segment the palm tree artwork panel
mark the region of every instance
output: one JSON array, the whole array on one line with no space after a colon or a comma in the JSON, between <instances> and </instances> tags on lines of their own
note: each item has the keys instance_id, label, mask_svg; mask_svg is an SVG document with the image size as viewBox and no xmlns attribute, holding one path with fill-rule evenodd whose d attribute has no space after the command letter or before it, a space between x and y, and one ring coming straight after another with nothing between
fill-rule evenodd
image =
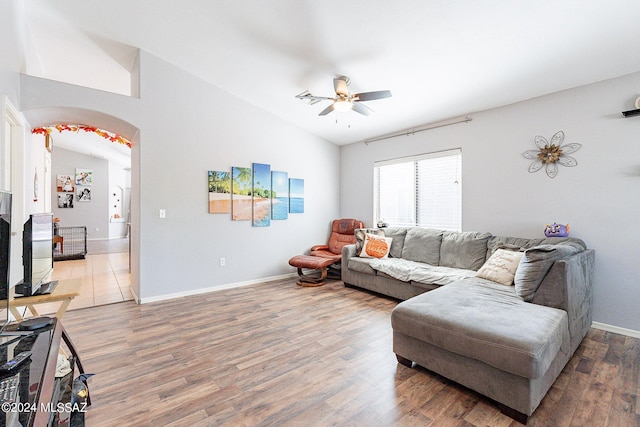
<instances>
[{"instance_id":1,"label":"palm tree artwork panel","mask_svg":"<svg viewBox=\"0 0 640 427\"><path fill-rule=\"evenodd\" d=\"M209 213L218 214L218 213L225 214L231 213L231 174L227 171L208 171L208 191Z\"/></svg>"},{"instance_id":2,"label":"palm tree artwork panel","mask_svg":"<svg viewBox=\"0 0 640 427\"><path fill-rule=\"evenodd\" d=\"M267 164L253 163L253 187L252 191L253 201L253 220L252 225L256 227L264 227L270 225L271 217L271 166Z\"/></svg>"},{"instance_id":3,"label":"palm tree artwork panel","mask_svg":"<svg viewBox=\"0 0 640 427\"><path fill-rule=\"evenodd\" d=\"M232 167L232 176L231 180L232 184L232 220L241 221L248 221L252 219L252 172L251 168L245 167Z\"/></svg>"}]
</instances>

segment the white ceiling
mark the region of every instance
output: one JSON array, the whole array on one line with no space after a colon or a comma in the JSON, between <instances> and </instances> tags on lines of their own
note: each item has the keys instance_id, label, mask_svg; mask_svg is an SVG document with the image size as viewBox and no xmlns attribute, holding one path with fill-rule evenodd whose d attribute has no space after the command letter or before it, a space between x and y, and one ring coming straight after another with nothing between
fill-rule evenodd
<instances>
[{"instance_id":1,"label":"white ceiling","mask_svg":"<svg viewBox=\"0 0 640 427\"><path fill-rule=\"evenodd\" d=\"M602 80L640 71L640 0L538 0L534 1L478 0L268 0L120 0L98 1L74 0L24 0L30 38L25 61L26 73L124 93L128 91L127 76L139 47L267 111L336 144L341 145L420 126ZM317 116L329 101L310 106L294 96L308 89L313 95L333 96L332 80L337 74L350 76L352 93L388 89L394 97L366 103L376 112L368 117L351 112Z\"/></svg>"}]
</instances>

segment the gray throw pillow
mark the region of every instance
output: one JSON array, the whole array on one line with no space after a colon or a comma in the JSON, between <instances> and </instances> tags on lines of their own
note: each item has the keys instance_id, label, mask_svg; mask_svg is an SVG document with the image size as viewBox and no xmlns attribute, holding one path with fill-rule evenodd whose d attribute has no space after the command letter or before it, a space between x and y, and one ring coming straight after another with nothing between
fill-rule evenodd
<instances>
[{"instance_id":1,"label":"gray throw pillow","mask_svg":"<svg viewBox=\"0 0 640 427\"><path fill-rule=\"evenodd\" d=\"M402 256L402 252L407 232L407 228L393 227L381 229L386 237L390 237L393 238L389 255L390 257L401 258Z\"/></svg>"},{"instance_id":2,"label":"gray throw pillow","mask_svg":"<svg viewBox=\"0 0 640 427\"><path fill-rule=\"evenodd\" d=\"M549 244L536 246L526 250L516 272L515 279L514 278L516 294L521 297L524 301L531 301L544 278L556 260L566 258L585 249L578 244L571 243L567 244Z\"/></svg>"}]
</instances>

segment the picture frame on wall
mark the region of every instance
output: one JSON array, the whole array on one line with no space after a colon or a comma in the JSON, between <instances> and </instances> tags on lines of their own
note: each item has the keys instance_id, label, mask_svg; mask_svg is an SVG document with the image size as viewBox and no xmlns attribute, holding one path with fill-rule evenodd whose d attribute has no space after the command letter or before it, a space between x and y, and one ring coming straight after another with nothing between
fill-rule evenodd
<instances>
[{"instance_id":1,"label":"picture frame on wall","mask_svg":"<svg viewBox=\"0 0 640 427\"><path fill-rule=\"evenodd\" d=\"M252 207L252 225L255 227L263 227L270 226L271 216L271 166L267 164L253 163Z\"/></svg>"},{"instance_id":2,"label":"picture frame on wall","mask_svg":"<svg viewBox=\"0 0 640 427\"><path fill-rule=\"evenodd\" d=\"M60 208L73 208L74 206L74 200L75 194L73 193L63 193L61 192L57 194L57 207Z\"/></svg>"},{"instance_id":3,"label":"picture frame on wall","mask_svg":"<svg viewBox=\"0 0 640 427\"><path fill-rule=\"evenodd\" d=\"M210 170L208 173L208 204L209 213L216 214L223 213L221 214L231 213L231 175L229 172L221 171L216 171Z\"/></svg>"},{"instance_id":4,"label":"picture frame on wall","mask_svg":"<svg viewBox=\"0 0 640 427\"><path fill-rule=\"evenodd\" d=\"M78 186L91 186L93 182L93 171L90 169L86 169L76 168L75 175L75 184Z\"/></svg>"},{"instance_id":5,"label":"picture frame on wall","mask_svg":"<svg viewBox=\"0 0 640 427\"><path fill-rule=\"evenodd\" d=\"M232 176L231 180L232 184L232 220L237 221L249 221L252 217L252 197L251 193L252 189L252 169L248 167L234 167L232 169Z\"/></svg>"},{"instance_id":6,"label":"picture frame on wall","mask_svg":"<svg viewBox=\"0 0 640 427\"><path fill-rule=\"evenodd\" d=\"M288 219L289 205L289 192L288 173L280 171L272 171L272 220L284 220Z\"/></svg>"},{"instance_id":7,"label":"picture frame on wall","mask_svg":"<svg viewBox=\"0 0 640 427\"><path fill-rule=\"evenodd\" d=\"M74 178L70 175L56 175L56 182L57 192L62 193L60 192L67 193L75 193Z\"/></svg>"},{"instance_id":8,"label":"picture frame on wall","mask_svg":"<svg viewBox=\"0 0 640 427\"><path fill-rule=\"evenodd\" d=\"M289 213L304 213L304 179L294 178L289 179Z\"/></svg>"},{"instance_id":9,"label":"picture frame on wall","mask_svg":"<svg viewBox=\"0 0 640 427\"><path fill-rule=\"evenodd\" d=\"M81 202L87 202L91 201L91 188L85 187L77 187L76 194L76 201Z\"/></svg>"}]
</instances>

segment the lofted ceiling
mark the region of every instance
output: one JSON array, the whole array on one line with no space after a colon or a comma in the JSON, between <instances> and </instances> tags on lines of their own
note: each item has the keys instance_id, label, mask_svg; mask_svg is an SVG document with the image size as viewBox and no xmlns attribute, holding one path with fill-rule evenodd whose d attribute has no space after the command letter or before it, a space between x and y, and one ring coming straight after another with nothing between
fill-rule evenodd
<instances>
[{"instance_id":1,"label":"lofted ceiling","mask_svg":"<svg viewBox=\"0 0 640 427\"><path fill-rule=\"evenodd\" d=\"M138 47L268 112L338 145L342 145L433 123L575 87L640 71L640 2L634 0L540 0L533 1L477 0L322 0L120 0L98 1L76 0L24 0L27 29L25 73L122 93L128 92L128 78ZM328 100L311 106L294 96L308 89L313 95L333 96L333 78L339 74L351 77L351 92L391 90L392 98L366 102L375 112L369 117L351 111L317 116L328 104Z\"/></svg>"}]
</instances>

